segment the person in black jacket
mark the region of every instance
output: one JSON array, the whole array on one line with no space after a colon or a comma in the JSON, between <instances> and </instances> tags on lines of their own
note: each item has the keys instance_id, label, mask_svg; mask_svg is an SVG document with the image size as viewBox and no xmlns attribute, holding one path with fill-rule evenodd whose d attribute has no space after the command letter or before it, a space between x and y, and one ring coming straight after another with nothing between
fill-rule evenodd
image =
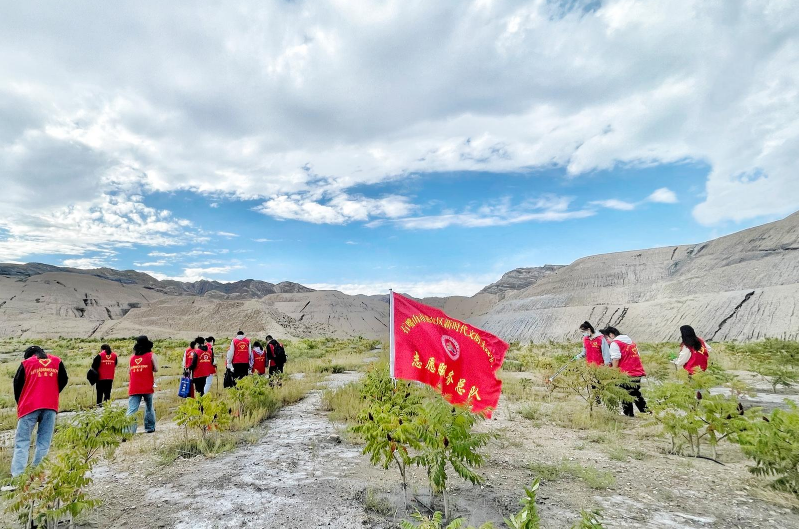
<instances>
[{"instance_id":1,"label":"person in black jacket","mask_svg":"<svg viewBox=\"0 0 800 529\"><path fill-rule=\"evenodd\" d=\"M270 335L266 335L267 347L267 354L270 361L269 375L276 373L283 373L284 366L287 360L284 346Z\"/></svg>"},{"instance_id":2,"label":"person in black jacket","mask_svg":"<svg viewBox=\"0 0 800 529\"><path fill-rule=\"evenodd\" d=\"M110 399L114 376L114 371L118 363L118 357L107 343L101 346L101 351L93 360L91 368L98 373L98 379L96 383L97 401L98 406Z\"/></svg>"}]
</instances>

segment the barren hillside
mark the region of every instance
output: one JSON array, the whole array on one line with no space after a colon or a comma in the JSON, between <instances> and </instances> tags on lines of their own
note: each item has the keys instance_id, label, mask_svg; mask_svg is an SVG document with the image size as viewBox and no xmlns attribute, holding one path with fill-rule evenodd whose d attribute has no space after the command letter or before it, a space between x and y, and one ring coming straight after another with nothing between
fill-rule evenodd
<instances>
[{"instance_id":1,"label":"barren hillside","mask_svg":"<svg viewBox=\"0 0 800 529\"><path fill-rule=\"evenodd\" d=\"M599 255L582 258L567 266L550 265L513 270L472 297L456 296L423 299L457 318L468 320L510 341L576 340L578 324L587 319L599 326L612 324L641 341L675 340L678 326L691 323L703 337L715 340L752 340L767 337L798 338L798 214L785 219L699 244ZM78 270L33 263L25 265L0 264L0 336L48 337L129 336L144 333L159 337L191 337L203 332L228 336L240 328L256 336L268 333L286 337L337 336L387 337L389 296L353 296L334 291L316 291L293 282L274 284L252 279L230 283L161 281L140 272L108 269Z\"/></svg>"}]
</instances>

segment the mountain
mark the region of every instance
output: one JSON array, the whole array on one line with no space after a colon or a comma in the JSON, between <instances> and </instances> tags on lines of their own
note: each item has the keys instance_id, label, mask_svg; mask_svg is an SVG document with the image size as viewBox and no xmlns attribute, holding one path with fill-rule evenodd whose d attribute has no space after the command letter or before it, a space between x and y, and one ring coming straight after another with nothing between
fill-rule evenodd
<instances>
[{"instance_id":1,"label":"mountain","mask_svg":"<svg viewBox=\"0 0 800 529\"><path fill-rule=\"evenodd\" d=\"M501 300L507 292L522 290L533 285L543 278L555 272L564 267L563 265L545 265L540 267L518 268L505 273L500 280L485 287L480 293L499 295Z\"/></svg>"},{"instance_id":2,"label":"mountain","mask_svg":"<svg viewBox=\"0 0 800 529\"><path fill-rule=\"evenodd\" d=\"M752 340L768 337L798 338L798 213L780 221L753 228L703 243L589 256L565 266L553 265L514 269L475 295L426 298L421 301L494 333L508 341L578 340L577 326L586 319L598 327L611 324L640 341L676 341L679 325L690 324L707 340ZM0 336L33 337L133 336L144 333L156 337L188 338L202 334L229 336L241 329L253 336L275 335L280 337L357 336L384 338L388 336L388 296L354 296L335 291L316 291L297 283L283 282L275 284L251 279L229 283L210 281L184 282L157 279L142 272L105 268L86 270L31 263L27 264L0 264Z\"/></svg>"},{"instance_id":3,"label":"mountain","mask_svg":"<svg viewBox=\"0 0 800 529\"><path fill-rule=\"evenodd\" d=\"M640 341L676 341L680 324L691 324L700 335L710 340L753 340L769 337L798 338L798 213L783 220L749 229L704 243L607 254L582 258L541 278L529 287L509 293L487 312L472 319L473 323L508 340L520 341L575 340L578 336L577 326L586 319L597 327L610 324Z\"/></svg>"}]
</instances>

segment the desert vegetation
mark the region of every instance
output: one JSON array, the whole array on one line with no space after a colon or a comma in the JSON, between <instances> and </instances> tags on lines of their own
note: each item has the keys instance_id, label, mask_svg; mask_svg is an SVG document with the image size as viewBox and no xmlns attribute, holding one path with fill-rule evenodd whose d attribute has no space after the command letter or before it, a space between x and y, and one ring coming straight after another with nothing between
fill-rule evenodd
<instances>
[{"instance_id":1,"label":"desert vegetation","mask_svg":"<svg viewBox=\"0 0 800 529\"><path fill-rule=\"evenodd\" d=\"M502 371L503 398L492 420L484 420L445 402L429 388L388 378L386 350L379 341L323 339L285 342L289 360L285 375L271 379L250 377L231 390L216 389L200 399L178 399L177 392L184 342L158 339L154 348L162 363L156 380L157 438L122 433L129 420L124 415L127 374L124 365L133 340L108 341L121 357L110 407L94 409L94 391L84 377L101 340L0 341L5 396L13 395L11 383L23 347L35 342L64 360L71 378L62 402L53 449L44 464L20 477L17 490L4 497L5 520L34 521L42 525L91 523L103 496L94 492L103 484L94 467L145 457L152 480L167 474L174 465L197 465L258 442L279 410L299 401L311 391L321 390L321 409L338 427L342 446L354 446L366 456L359 471L361 508L378 526L431 527L603 527L604 521L627 516L603 499L636 495L648 473L666 475L664 485L647 483L654 500L645 507L668 513L677 499L670 495L680 476L687 475L707 492L707 510L735 489L751 502L748 512L758 518L760 508L796 520L798 447L798 409L791 397L797 385L797 343L771 340L752 344L714 344L709 371L690 378L670 364L675 344L640 344L640 350L648 377L642 388L652 412L630 419L619 415L619 405L628 395L619 391L618 373L574 362L550 384L546 379L576 353L576 345L551 343L534 345L512 344ZM15 415L13 397L0 400L5 438L0 465L8 477ZM346 375L351 382L328 387L325 380ZM494 507L476 510L477 505L488 502Z\"/></svg>"}]
</instances>

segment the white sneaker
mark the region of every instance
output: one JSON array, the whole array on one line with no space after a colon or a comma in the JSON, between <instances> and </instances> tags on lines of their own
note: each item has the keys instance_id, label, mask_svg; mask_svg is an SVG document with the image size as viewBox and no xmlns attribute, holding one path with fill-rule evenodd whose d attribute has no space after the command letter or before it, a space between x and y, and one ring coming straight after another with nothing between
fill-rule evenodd
<instances>
[{"instance_id":1,"label":"white sneaker","mask_svg":"<svg viewBox=\"0 0 800 529\"><path fill-rule=\"evenodd\" d=\"M12 485L6 485L1 487L0 488L0 492L8 492L16 490L16 487Z\"/></svg>"}]
</instances>

